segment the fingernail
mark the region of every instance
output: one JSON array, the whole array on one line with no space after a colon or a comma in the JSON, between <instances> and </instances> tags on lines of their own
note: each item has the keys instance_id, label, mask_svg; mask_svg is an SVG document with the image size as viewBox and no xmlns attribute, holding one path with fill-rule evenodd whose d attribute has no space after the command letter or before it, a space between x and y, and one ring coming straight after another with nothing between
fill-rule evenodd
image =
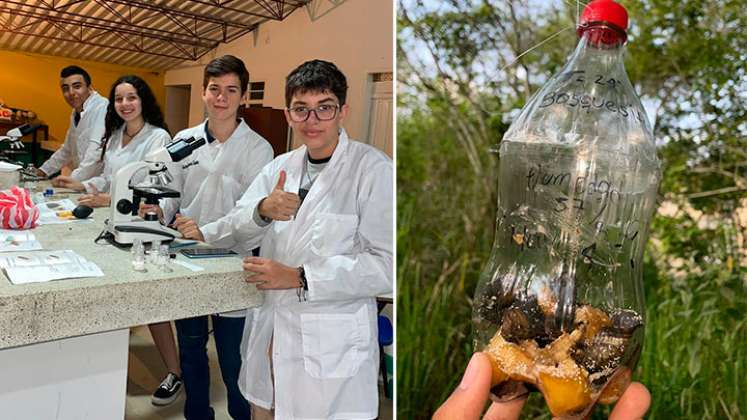
<instances>
[{"instance_id":1,"label":"fingernail","mask_svg":"<svg viewBox=\"0 0 747 420\"><path fill-rule=\"evenodd\" d=\"M473 354L468 365L461 382L458 388L462 390L467 390L471 386L475 379L477 375L478 370L476 361L475 363L476 354Z\"/></svg>"}]
</instances>

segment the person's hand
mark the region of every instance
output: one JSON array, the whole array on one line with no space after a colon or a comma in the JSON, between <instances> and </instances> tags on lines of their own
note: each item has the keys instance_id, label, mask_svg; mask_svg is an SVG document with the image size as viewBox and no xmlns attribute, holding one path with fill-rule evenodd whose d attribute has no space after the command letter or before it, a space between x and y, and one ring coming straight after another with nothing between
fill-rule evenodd
<instances>
[{"instance_id":1,"label":"person's hand","mask_svg":"<svg viewBox=\"0 0 747 420\"><path fill-rule=\"evenodd\" d=\"M36 174L37 176L47 178L48 176L44 171L38 168L36 170Z\"/></svg>"},{"instance_id":2,"label":"person's hand","mask_svg":"<svg viewBox=\"0 0 747 420\"><path fill-rule=\"evenodd\" d=\"M259 214L264 217L280 221L286 221L291 219L297 211L301 203L300 197L296 194L283 191L286 175L285 171L281 169L278 182L269 196L262 200L259 207Z\"/></svg>"},{"instance_id":3,"label":"person's hand","mask_svg":"<svg viewBox=\"0 0 747 420\"><path fill-rule=\"evenodd\" d=\"M258 257L245 257L243 261L243 270L254 273L246 278L246 282L256 284L258 289L293 289L301 286L301 282L300 275L297 268L287 266L270 259Z\"/></svg>"},{"instance_id":4,"label":"person's hand","mask_svg":"<svg viewBox=\"0 0 747 420\"><path fill-rule=\"evenodd\" d=\"M69 176L61 176L63 175L57 177L52 180L52 185L55 187L66 188L71 189L75 191L82 192L86 190L84 185L80 182L76 180Z\"/></svg>"},{"instance_id":5,"label":"person's hand","mask_svg":"<svg viewBox=\"0 0 747 420\"><path fill-rule=\"evenodd\" d=\"M179 231L182 235L184 239L190 239L197 240L203 242L205 241L204 237L197 224L194 220L188 217L182 216L177 213L176 218L174 224L174 228Z\"/></svg>"},{"instance_id":6,"label":"person's hand","mask_svg":"<svg viewBox=\"0 0 747 420\"><path fill-rule=\"evenodd\" d=\"M475 420L480 419L484 408L488 400L491 386L492 369L490 361L486 354L479 352L473 355L468 365L462 380L457 388L451 395L439 408L433 416L433 420ZM651 397L646 387L637 382L632 382L617 402L609 418L611 420L630 420L643 418L650 405ZM486 420L517 420L527 398L525 397L515 400L501 403L493 402L482 418Z\"/></svg>"},{"instance_id":7,"label":"person's hand","mask_svg":"<svg viewBox=\"0 0 747 420\"><path fill-rule=\"evenodd\" d=\"M94 208L99 207L107 207L111 204L111 199L110 194L104 193L100 193L94 185L91 185L92 193L82 195L78 200L78 204L83 205Z\"/></svg>"},{"instance_id":8,"label":"person's hand","mask_svg":"<svg viewBox=\"0 0 747 420\"><path fill-rule=\"evenodd\" d=\"M139 206L138 213L138 217L144 218L146 213L156 213L159 221L163 222L164 220L163 211L159 205L153 204L146 204L141 202Z\"/></svg>"}]
</instances>

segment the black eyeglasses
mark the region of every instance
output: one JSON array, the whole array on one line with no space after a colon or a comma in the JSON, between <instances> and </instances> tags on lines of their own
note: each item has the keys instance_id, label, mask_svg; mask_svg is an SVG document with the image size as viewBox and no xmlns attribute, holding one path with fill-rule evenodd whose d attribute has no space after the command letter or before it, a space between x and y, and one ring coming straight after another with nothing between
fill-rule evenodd
<instances>
[{"instance_id":1,"label":"black eyeglasses","mask_svg":"<svg viewBox=\"0 0 747 420\"><path fill-rule=\"evenodd\" d=\"M302 122L307 121L312 112L313 112L317 120L326 121L334 119L340 106L336 104L322 104L315 108L311 108L304 106L299 106L287 109L291 120L295 122Z\"/></svg>"}]
</instances>

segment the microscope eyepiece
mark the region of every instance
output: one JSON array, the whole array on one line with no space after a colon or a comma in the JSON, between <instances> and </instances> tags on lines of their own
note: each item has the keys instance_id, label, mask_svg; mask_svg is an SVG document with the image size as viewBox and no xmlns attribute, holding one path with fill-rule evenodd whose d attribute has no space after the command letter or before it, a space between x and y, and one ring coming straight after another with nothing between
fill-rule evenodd
<instances>
[{"instance_id":1,"label":"microscope eyepiece","mask_svg":"<svg viewBox=\"0 0 747 420\"><path fill-rule=\"evenodd\" d=\"M190 137L186 139L177 139L168 144L166 148L173 162L178 162L190 155L194 150L206 144L206 140L203 138L198 138Z\"/></svg>"}]
</instances>

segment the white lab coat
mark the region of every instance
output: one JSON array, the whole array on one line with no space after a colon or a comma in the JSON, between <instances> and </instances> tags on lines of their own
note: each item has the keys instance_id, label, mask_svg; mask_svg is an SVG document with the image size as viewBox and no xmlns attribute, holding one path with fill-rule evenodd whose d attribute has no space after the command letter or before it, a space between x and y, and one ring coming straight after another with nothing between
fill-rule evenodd
<instances>
[{"instance_id":1,"label":"white lab coat","mask_svg":"<svg viewBox=\"0 0 747 420\"><path fill-rule=\"evenodd\" d=\"M113 132L107 144L102 174L83 182L87 192L91 193L94 185L99 192L110 192L112 177L124 166L132 162L143 161L148 154L167 144L171 138L169 134L165 129L154 126L146 122L142 129L137 134L126 146L122 147L122 139L126 124ZM135 175L144 180L147 170L143 170ZM101 149L99 148L98 155L100 160Z\"/></svg>"},{"instance_id":2,"label":"white lab coat","mask_svg":"<svg viewBox=\"0 0 747 420\"><path fill-rule=\"evenodd\" d=\"M169 186L182 194L179 198L163 200L161 204L166 222L171 221L177 212L194 220L199 226L204 235L210 235L210 229L206 225L224 216L235 207L236 203L263 167L273 159L273 150L270 144L261 136L252 130L242 119L240 123L229 138L222 144L216 140L197 149L189 157L178 163L170 165L170 171L175 178ZM205 131L205 122L197 126L180 131L174 138L207 138ZM239 245L233 244L234 251L246 251ZM184 165L190 165L184 170Z\"/></svg>"},{"instance_id":3,"label":"white lab coat","mask_svg":"<svg viewBox=\"0 0 747 420\"><path fill-rule=\"evenodd\" d=\"M262 168L272 160L274 152L271 145L261 136L253 130L242 120L229 138L223 144L216 140L197 149L186 159L168 167L175 178L169 186L181 192L181 197L174 199L164 199L161 204L165 221L170 222L177 212L194 220L206 238L212 234L210 223L228 214ZM205 123L179 132L174 138L206 138ZM247 248L243 243L234 242L224 247L229 248L242 255L248 255L252 248ZM238 317L245 317L246 311L223 312L221 316ZM183 169L184 166L196 161L198 163Z\"/></svg>"},{"instance_id":4,"label":"white lab coat","mask_svg":"<svg viewBox=\"0 0 747 420\"><path fill-rule=\"evenodd\" d=\"M281 168L287 172L285 190L297 193L306 157L306 146L280 156L264 168L232 212L218 221L213 231L220 234L205 238L212 243L230 242L232 236L254 239L250 246L261 243L261 255L293 267L304 266L308 283L307 301L299 302L296 289L266 291L264 305L253 310L253 324L246 328L242 352L244 360L239 381L240 388L248 401L269 409L274 402L276 419L370 419L378 416L378 395L377 382L379 362L376 295L392 293L393 273L393 168L391 160L373 147L349 140L343 129L331 160L319 175L293 221L275 221L265 228L257 226L252 214L260 200L269 195L276 184ZM274 388L267 354L271 339Z\"/></svg>"},{"instance_id":5,"label":"white lab coat","mask_svg":"<svg viewBox=\"0 0 747 420\"><path fill-rule=\"evenodd\" d=\"M105 118L109 101L95 91L92 91L84 103L79 123L75 126L74 121L75 110L72 111L68 130L67 130L63 146L54 153L40 168L48 175L58 172L62 167L67 165L73 169L71 177L79 182L101 174L102 166L100 160L100 144L105 131Z\"/></svg>"}]
</instances>

